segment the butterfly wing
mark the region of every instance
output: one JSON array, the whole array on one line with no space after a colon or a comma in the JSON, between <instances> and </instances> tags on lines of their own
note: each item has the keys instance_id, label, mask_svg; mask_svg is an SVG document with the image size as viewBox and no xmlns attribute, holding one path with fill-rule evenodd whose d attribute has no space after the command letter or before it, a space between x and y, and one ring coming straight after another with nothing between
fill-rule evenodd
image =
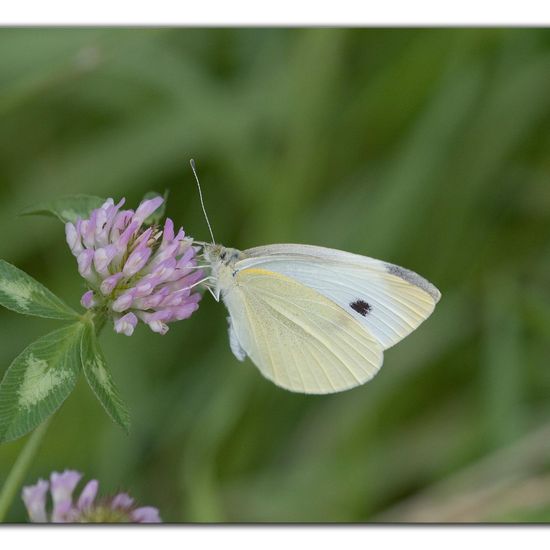
<instances>
[{"instance_id":1,"label":"butterfly wing","mask_svg":"<svg viewBox=\"0 0 550 550\"><path fill-rule=\"evenodd\" d=\"M246 268L238 271L235 275L234 285L224 293L224 301L230 313L230 332L233 339L232 349L244 350L258 367L263 375L278 385L291 391L320 394L338 392L364 383L374 376L382 364L383 356L381 345L351 314L318 292L283 274L259 268Z\"/></svg>"},{"instance_id":2,"label":"butterfly wing","mask_svg":"<svg viewBox=\"0 0 550 550\"><path fill-rule=\"evenodd\" d=\"M246 258L236 263L235 268L239 272L254 268L258 268L278 273L294 280L317 292L352 316L385 349L391 347L412 332L431 314L441 295L436 287L419 275L401 267L368 257L316 246L296 244L278 244L245 250Z\"/></svg>"}]
</instances>

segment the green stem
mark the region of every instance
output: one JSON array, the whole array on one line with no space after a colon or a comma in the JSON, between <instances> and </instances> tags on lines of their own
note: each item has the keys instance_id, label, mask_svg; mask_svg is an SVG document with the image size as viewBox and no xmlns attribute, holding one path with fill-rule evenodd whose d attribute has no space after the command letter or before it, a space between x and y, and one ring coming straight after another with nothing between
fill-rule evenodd
<instances>
[{"instance_id":1,"label":"green stem","mask_svg":"<svg viewBox=\"0 0 550 550\"><path fill-rule=\"evenodd\" d=\"M0 492L0 522L2 522L12 502L35 455L46 432L51 419L51 417L34 430L16 460Z\"/></svg>"},{"instance_id":2,"label":"green stem","mask_svg":"<svg viewBox=\"0 0 550 550\"><path fill-rule=\"evenodd\" d=\"M85 324L89 324L93 325L96 335L99 336L107 320L108 314L107 310L104 308L97 309L93 309L89 310L79 318Z\"/></svg>"},{"instance_id":3,"label":"green stem","mask_svg":"<svg viewBox=\"0 0 550 550\"><path fill-rule=\"evenodd\" d=\"M88 323L91 323L94 327L96 335L99 336L107 320L108 313L105 307L100 307L102 308L90 310L83 316L83 320Z\"/></svg>"}]
</instances>

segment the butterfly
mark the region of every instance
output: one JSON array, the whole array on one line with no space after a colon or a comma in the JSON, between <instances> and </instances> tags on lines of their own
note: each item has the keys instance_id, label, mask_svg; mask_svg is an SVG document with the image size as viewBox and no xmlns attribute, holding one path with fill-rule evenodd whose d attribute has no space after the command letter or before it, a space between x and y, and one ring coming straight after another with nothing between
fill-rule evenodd
<instances>
[{"instance_id":1,"label":"butterfly","mask_svg":"<svg viewBox=\"0 0 550 550\"><path fill-rule=\"evenodd\" d=\"M232 352L241 362L248 356L265 377L281 387L291 391L309 394L323 394L339 392L361 385L373 378L382 366L384 352L408 335L430 316L441 296L437 288L415 272L380 260L338 250L303 244L275 244L253 248L242 251L215 243L205 211L213 243L203 243L203 257L210 270L208 287L217 301L222 300L229 313L229 341ZM202 196L193 161L192 164L203 206Z\"/></svg>"}]
</instances>

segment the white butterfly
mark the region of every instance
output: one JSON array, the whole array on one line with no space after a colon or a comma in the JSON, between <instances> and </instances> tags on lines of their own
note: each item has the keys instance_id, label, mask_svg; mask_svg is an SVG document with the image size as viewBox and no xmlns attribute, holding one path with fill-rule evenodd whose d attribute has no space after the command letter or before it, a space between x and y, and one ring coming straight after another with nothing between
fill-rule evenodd
<instances>
[{"instance_id":1,"label":"white butterfly","mask_svg":"<svg viewBox=\"0 0 550 550\"><path fill-rule=\"evenodd\" d=\"M298 244L274 244L241 251L216 244L203 243L203 256L210 268L211 292L217 300L222 299L229 312L229 341L234 355L241 361L248 356L268 379L287 390L311 394L324 394L342 391L363 384L372 378L382 366L384 350L394 345L418 327L432 312L441 295L437 288L414 272L376 259L322 247Z\"/></svg>"}]
</instances>

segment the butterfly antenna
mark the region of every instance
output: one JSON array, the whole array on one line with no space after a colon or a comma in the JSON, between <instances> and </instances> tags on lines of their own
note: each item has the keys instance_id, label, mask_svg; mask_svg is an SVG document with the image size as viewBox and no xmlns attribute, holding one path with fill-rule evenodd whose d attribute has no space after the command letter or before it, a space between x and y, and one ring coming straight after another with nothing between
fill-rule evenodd
<instances>
[{"instance_id":1,"label":"butterfly antenna","mask_svg":"<svg viewBox=\"0 0 550 550\"><path fill-rule=\"evenodd\" d=\"M199 180L197 173L194 159L190 159L190 164L197 184L200 200L201 205L203 212L212 240L212 244L215 244L215 241L212 229L207 214L205 207L201 188Z\"/></svg>"}]
</instances>

